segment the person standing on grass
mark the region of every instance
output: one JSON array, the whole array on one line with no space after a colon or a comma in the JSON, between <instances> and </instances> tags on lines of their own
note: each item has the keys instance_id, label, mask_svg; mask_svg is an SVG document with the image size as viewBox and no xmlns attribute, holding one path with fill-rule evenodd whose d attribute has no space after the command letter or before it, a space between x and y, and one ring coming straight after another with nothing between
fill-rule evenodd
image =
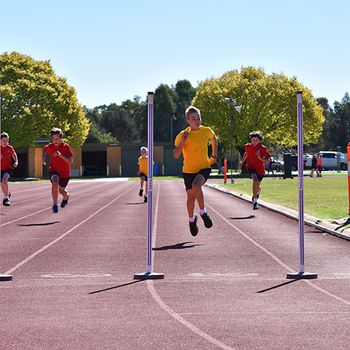
<instances>
[{"instance_id":1,"label":"person standing on grass","mask_svg":"<svg viewBox=\"0 0 350 350\"><path fill-rule=\"evenodd\" d=\"M185 112L187 122L189 126L178 134L175 140L174 158L178 159L182 154L184 158L183 167L183 177L187 195L187 208L189 219L189 226L191 234L194 236L198 235L197 215L194 215L195 202L197 201L200 210L199 212L206 228L209 228L213 226L212 220L206 211L202 187L209 177L211 170L211 165L216 162L217 153L217 139L215 134L212 129L201 125L202 121L200 111L197 107L189 106ZM212 148L211 158L208 157L208 146L210 140Z\"/></svg>"},{"instance_id":2,"label":"person standing on grass","mask_svg":"<svg viewBox=\"0 0 350 350\"><path fill-rule=\"evenodd\" d=\"M317 172L316 170L317 177L322 177L322 169L323 161L322 154L319 154L317 158Z\"/></svg>"},{"instance_id":3,"label":"person standing on grass","mask_svg":"<svg viewBox=\"0 0 350 350\"><path fill-rule=\"evenodd\" d=\"M317 159L316 155L314 155L312 156L311 165L311 171L309 175L311 177L313 177L313 174L315 170L316 174L318 174L317 165Z\"/></svg>"},{"instance_id":4,"label":"person standing on grass","mask_svg":"<svg viewBox=\"0 0 350 350\"><path fill-rule=\"evenodd\" d=\"M11 204L10 200L11 194L9 191L8 182L9 178L13 175L14 168L17 168L18 164L18 158L16 153L13 147L9 143L9 135L4 131L1 135L1 148L0 169L1 185L2 191L4 195L3 204L5 206L10 206Z\"/></svg>"},{"instance_id":5,"label":"person standing on grass","mask_svg":"<svg viewBox=\"0 0 350 350\"><path fill-rule=\"evenodd\" d=\"M261 131L254 131L249 134L250 143L245 144L245 152L242 159L241 167L245 160L247 164L246 166L248 173L253 181L252 187L253 197L252 195L253 210L259 209L258 200L260 194L261 188L261 182L264 177L265 173L265 169L264 165L269 163L271 156L266 147L262 144L263 136Z\"/></svg>"},{"instance_id":6,"label":"person standing on grass","mask_svg":"<svg viewBox=\"0 0 350 350\"><path fill-rule=\"evenodd\" d=\"M50 132L52 142L43 147L42 161L45 166L46 164L46 156L49 155L50 161L49 175L52 186L51 190L53 202L52 209L53 213L58 213L58 194L60 193L63 197L61 204L61 208L63 208L68 204L69 194L66 189L68 183L70 178L70 164L74 158L70 147L68 143L63 142L63 133L61 129L57 128L53 128Z\"/></svg>"},{"instance_id":7,"label":"person standing on grass","mask_svg":"<svg viewBox=\"0 0 350 350\"><path fill-rule=\"evenodd\" d=\"M148 181L148 149L145 147L141 147L140 151L141 155L138 159L138 176L140 176L140 186L139 195L141 198L144 192L143 187L144 187L144 183L146 184L145 187L144 202L147 203L148 184L147 179Z\"/></svg>"}]
</instances>

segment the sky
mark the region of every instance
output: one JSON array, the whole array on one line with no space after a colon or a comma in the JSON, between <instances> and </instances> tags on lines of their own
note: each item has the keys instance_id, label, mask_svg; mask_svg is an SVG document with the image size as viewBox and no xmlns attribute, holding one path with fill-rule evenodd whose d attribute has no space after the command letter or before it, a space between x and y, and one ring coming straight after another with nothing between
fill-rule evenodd
<instances>
[{"instance_id":1,"label":"sky","mask_svg":"<svg viewBox=\"0 0 350 350\"><path fill-rule=\"evenodd\" d=\"M153 91L161 84L175 85L179 79L188 79L194 87L202 80L220 76L228 71L248 66L261 67L268 73L282 73L290 77L294 76L312 91L315 97L327 97L331 105L336 101L340 101L346 92L350 92L350 47L349 43L350 25L350 1L344 0L189 0L0 0L0 53L16 51L30 56L36 60L50 60L57 75L67 78L69 84L75 88L80 102L90 108L103 104L116 103L139 96L144 100L148 91Z\"/></svg>"}]
</instances>

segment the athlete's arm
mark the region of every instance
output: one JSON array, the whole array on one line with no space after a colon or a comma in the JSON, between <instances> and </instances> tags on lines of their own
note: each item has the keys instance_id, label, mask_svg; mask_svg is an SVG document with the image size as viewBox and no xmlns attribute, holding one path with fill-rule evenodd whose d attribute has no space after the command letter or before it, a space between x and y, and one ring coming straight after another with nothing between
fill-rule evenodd
<instances>
[{"instance_id":1,"label":"athlete's arm","mask_svg":"<svg viewBox=\"0 0 350 350\"><path fill-rule=\"evenodd\" d=\"M13 167L16 168L17 168L18 164L18 157L15 151L14 152L12 155L13 161L14 159Z\"/></svg>"},{"instance_id":2,"label":"athlete's arm","mask_svg":"<svg viewBox=\"0 0 350 350\"><path fill-rule=\"evenodd\" d=\"M242 167L243 163L247 160L248 157L246 152L245 152L240 163L240 167Z\"/></svg>"},{"instance_id":3,"label":"athlete's arm","mask_svg":"<svg viewBox=\"0 0 350 350\"><path fill-rule=\"evenodd\" d=\"M182 152L182 150L189 135L190 134L186 131L185 131L182 136L182 138L180 144L174 149L173 154L175 159L177 159L181 156Z\"/></svg>"},{"instance_id":4,"label":"athlete's arm","mask_svg":"<svg viewBox=\"0 0 350 350\"><path fill-rule=\"evenodd\" d=\"M47 152L44 146L42 154L42 164L45 165L46 165L46 160Z\"/></svg>"},{"instance_id":5,"label":"athlete's arm","mask_svg":"<svg viewBox=\"0 0 350 350\"><path fill-rule=\"evenodd\" d=\"M214 164L216 162L217 154L217 138L215 134L213 133L211 138L212 154L211 158L212 158L211 164Z\"/></svg>"},{"instance_id":6,"label":"athlete's arm","mask_svg":"<svg viewBox=\"0 0 350 350\"><path fill-rule=\"evenodd\" d=\"M61 152L57 151L55 151L55 155L60 157L65 161L68 163L69 163L73 161L73 157L72 155L68 156L64 156Z\"/></svg>"}]
</instances>

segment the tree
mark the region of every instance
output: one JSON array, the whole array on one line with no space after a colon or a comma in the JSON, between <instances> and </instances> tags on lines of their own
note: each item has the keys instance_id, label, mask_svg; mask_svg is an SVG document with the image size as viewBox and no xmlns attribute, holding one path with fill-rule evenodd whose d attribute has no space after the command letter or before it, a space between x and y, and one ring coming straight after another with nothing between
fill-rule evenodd
<instances>
[{"instance_id":1,"label":"tree","mask_svg":"<svg viewBox=\"0 0 350 350\"><path fill-rule=\"evenodd\" d=\"M175 118L173 121L173 140L177 134L186 127L187 123L185 113L186 108L190 106L193 99L196 93L196 90L191 84L188 80L179 80L173 89L173 98L175 105Z\"/></svg>"},{"instance_id":2,"label":"tree","mask_svg":"<svg viewBox=\"0 0 350 350\"><path fill-rule=\"evenodd\" d=\"M171 90L168 85L162 84L155 90L154 97L154 140L158 142L170 141L170 134L171 128L172 118L174 118L175 108Z\"/></svg>"},{"instance_id":3,"label":"tree","mask_svg":"<svg viewBox=\"0 0 350 350\"><path fill-rule=\"evenodd\" d=\"M291 147L297 145L296 90L303 90L304 138L304 143L316 143L321 133L324 120L322 109L316 102L310 90L297 81L296 77L290 78L282 74L275 74L267 75L264 70L251 67L245 67L240 71L234 70L226 73L219 78L207 79L199 84L193 104L200 109L206 125L213 127L222 142L226 145L230 145L230 117L229 110L230 106L224 103L224 97L231 97L237 100L237 104L242 106L241 113L234 111L233 116L234 135L233 144L242 151L250 132L254 130L261 130L264 134L266 142L284 147Z\"/></svg>"},{"instance_id":4,"label":"tree","mask_svg":"<svg viewBox=\"0 0 350 350\"><path fill-rule=\"evenodd\" d=\"M104 144L117 143L117 139L110 134L110 133L105 131L103 128L98 125L98 123L100 119L100 114L96 108L94 109L87 109L84 105L84 110L87 117L90 121L91 122L90 127L89 133L85 142L88 143L95 143Z\"/></svg>"},{"instance_id":5,"label":"tree","mask_svg":"<svg viewBox=\"0 0 350 350\"><path fill-rule=\"evenodd\" d=\"M12 144L17 147L24 147L33 146L38 137L49 136L49 130L53 127L59 127L63 130L66 140L73 146L80 146L85 140L89 131L90 124L76 96L75 89L69 85L65 79L56 75L49 61L36 61L30 57L16 52L0 54L0 97L2 129L10 134Z\"/></svg>"}]
</instances>

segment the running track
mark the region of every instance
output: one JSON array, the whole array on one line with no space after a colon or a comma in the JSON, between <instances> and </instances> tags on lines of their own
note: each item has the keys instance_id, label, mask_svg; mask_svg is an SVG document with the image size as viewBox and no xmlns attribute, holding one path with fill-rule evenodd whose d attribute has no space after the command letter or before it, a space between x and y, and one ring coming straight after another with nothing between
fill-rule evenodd
<instances>
[{"instance_id":1,"label":"running track","mask_svg":"<svg viewBox=\"0 0 350 350\"><path fill-rule=\"evenodd\" d=\"M182 180L154 182L154 272L165 272L165 279L157 281L133 281L134 273L143 272L146 267L146 207L138 195L138 181L105 182L101 181L70 182L71 199L69 205L57 214L51 214L50 187L49 183L10 183L13 194L12 207L1 207L0 260L0 272L13 274L13 281L0 283L0 302L1 308L0 349L258 349L350 349L350 265L349 242L306 227L305 246L307 271L318 273L319 279L311 281L287 281L285 273L298 270L298 223L263 209L253 212L248 203L205 187L206 206L214 221L214 227L208 231L199 221L200 231L198 237L192 237L188 231Z\"/></svg>"}]
</instances>

